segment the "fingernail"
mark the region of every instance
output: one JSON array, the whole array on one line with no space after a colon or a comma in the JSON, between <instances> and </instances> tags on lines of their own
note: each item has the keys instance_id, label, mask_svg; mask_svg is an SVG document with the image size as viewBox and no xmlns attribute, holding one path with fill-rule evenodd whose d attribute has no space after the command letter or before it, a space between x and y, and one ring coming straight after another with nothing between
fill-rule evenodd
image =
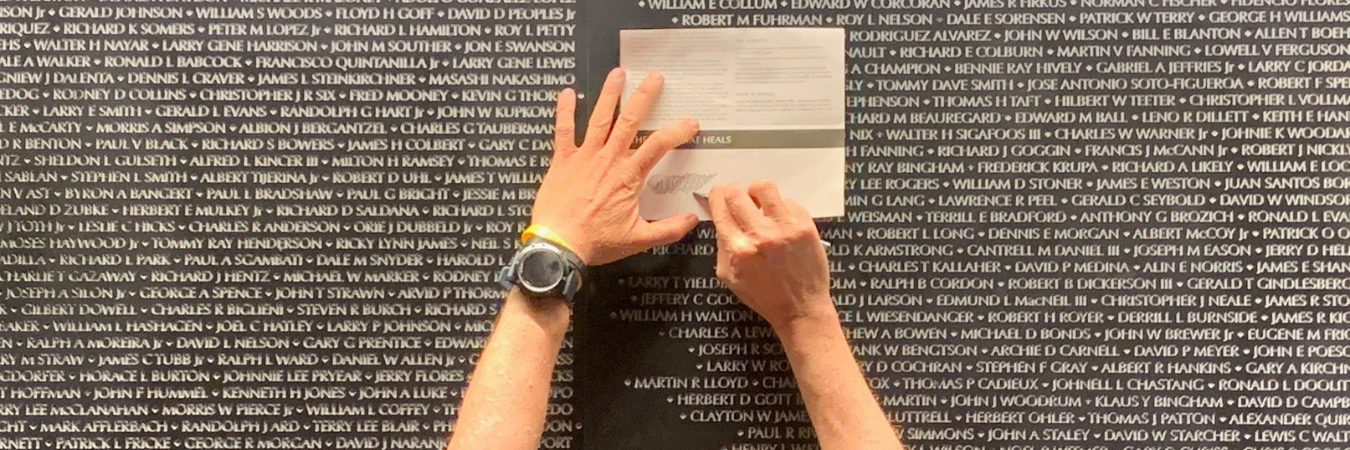
<instances>
[{"instance_id":1,"label":"fingernail","mask_svg":"<svg viewBox=\"0 0 1350 450\"><path fill-rule=\"evenodd\" d=\"M684 118L683 122L685 126L690 127L697 129L699 128L699 123L696 119L692 118Z\"/></svg>"}]
</instances>

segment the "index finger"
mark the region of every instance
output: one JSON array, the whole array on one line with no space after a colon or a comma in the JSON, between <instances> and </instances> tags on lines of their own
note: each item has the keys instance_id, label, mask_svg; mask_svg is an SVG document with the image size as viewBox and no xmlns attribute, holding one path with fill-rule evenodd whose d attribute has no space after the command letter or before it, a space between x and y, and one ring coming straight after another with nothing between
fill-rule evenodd
<instances>
[{"instance_id":1,"label":"index finger","mask_svg":"<svg viewBox=\"0 0 1350 450\"><path fill-rule=\"evenodd\" d=\"M712 187L708 197L708 200L717 236L720 242L723 239L730 239L744 234L739 225L731 215L725 196L725 190L722 186Z\"/></svg>"},{"instance_id":2,"label":"index finger","mask_svg":"<svg viewBox=\"0 0 1350 450\"><path fill-rule=\"evenodd\" d=\"M698 132L698 123L690 118L651 134L632 155L632 160L637 173L643 179L661 159L671 150L691 140Z\"/></svg>"},{"instance_id":3,"label":"index finger","mask_svg":"<svg viewBox=\"0 0 1350 450\"><path fill-rule=\"evenodd\" d=\"M763 211L766 216L777 221L786 217L787 211L775 182L768 179L760 179L753 182L749 188L749 194Z\"/></svg>"},{"instance_id":4,"label":"index finger","mask_svg":"<svg viewBox=\"0 0 1350 450\"><path fill-rule=\"evenodd\" d=\"M732 183L722 191L731 216L744 233L753 234L768 224L766 217L747 192L746 188L737 183Z\"/></svg>"},{"instance_id":5,"label":"index finger","mask_svg":"<svg viewBox=\"0 0 1350 450\"><path fill-rule=\"evenodd\" d=\"M801 205L789 199L783 200L787 215L785 216L789 221L802 223L805 226L809 226L815 236L819 239L819 229L813 217L807 209Z\"/></svg>"}]
</instances>

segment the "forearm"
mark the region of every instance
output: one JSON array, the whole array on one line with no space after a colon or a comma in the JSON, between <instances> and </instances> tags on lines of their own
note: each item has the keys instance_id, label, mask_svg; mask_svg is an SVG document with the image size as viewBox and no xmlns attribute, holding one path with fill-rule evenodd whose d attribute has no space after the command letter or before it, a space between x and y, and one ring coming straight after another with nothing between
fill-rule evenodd
<instances>
[{"instance_id":1,"label":"forearm","mask_svg":"<svg viewBox=\"0 0 1350 450\"><path fill-rule=\"evenodd\" d=\"M476 450L480 449L533 450L538 447L545 419L551 376L570 318L570 310L560 299L536 303L514 289L508 294L488 342L479 358L467 391L464 396L447 450Z\"/></svg>"},{"instance_id":2,"label":"forearm","mask_svg":"<svg viewBox=\"0 0 1350 450\"><path fill-rule=\"evenodd\" d=\"M827 312L797 319L776 329L795 373L804 401L823 450L854 450L903 449L902 445L873 395L853 355L832 305Z\"/></svg>"}]
</instances>

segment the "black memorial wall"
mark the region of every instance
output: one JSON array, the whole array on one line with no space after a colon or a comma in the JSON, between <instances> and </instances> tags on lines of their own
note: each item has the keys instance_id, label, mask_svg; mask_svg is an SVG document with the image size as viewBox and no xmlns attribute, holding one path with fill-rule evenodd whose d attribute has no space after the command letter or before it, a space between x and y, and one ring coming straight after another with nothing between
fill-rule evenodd
<instances>
[{"instance_id":1,"label":"black memorial wall","mask_svg":"<svg viewBox=\"0 0 1350 450\"><path fill-rule=\"evenodd\" d=\"M835 299L863 369L886 411L911 448L1065 449L1082 448L1318 448L1350 442L1347 425L1347 248L1347 81L1350 7L1333 1L1001 0L622 0L579 3L579 78L593 91L616 57L619 28L774 26L844 27L848 36L848 217L821 225L830 250ZM695 448L795 448L814 440L777 340L719 287L711 269L711 230L700 229L699 239L612 271L606 297L584 315L586 333L627 338L579 348L580 358L603 368L586 377L586 444L598 448Z\"/></svg>"},{"instance_id":2,"label":"black memorial wall","mask_svg":"<svg viewBox=\"0 0 1350 450\"><path fill-rule=\"evenodd\" d=\"M831 26L848 31L849 215L821 225L831 250L835 297L865 374L907 444L916 449L1337 448L1350 441L1349 210L1350 7L1333 0L981 0L690 0L594 0L577 4L546 2L345 3L11 2L0 5L0 385L0 446L12 448L436 448L450 431L466 377L489 332L500 294L490 278L510 253L549 155L552 102L559 87L577 84L589 100L616 57L617 29L630 27ZM804 448L814 441L777 341L712 278L712 229L703 225L687 240L597 271L555 376L544 448L599 448Z\"/></svg>"},{"instance_id":3,"label":"black memorial wall","mask_svg":"<svg viewBox=\"0 0 1350 450\"><path fill-rule=\"evenodd\" d=\"M574 5L551 1L483 2L445 4L238 2L8 2L0 6L0 97L4 110L0 204L4 330L0 335L0 448L439 448L449 433L468 374L490 330L502 293L490 280L509 257L550 154L553 100L559 87L572 83ZM576 431L570 340L559 362L543 444L549 448L573 448Z\"/></svg>"}]
</instances>

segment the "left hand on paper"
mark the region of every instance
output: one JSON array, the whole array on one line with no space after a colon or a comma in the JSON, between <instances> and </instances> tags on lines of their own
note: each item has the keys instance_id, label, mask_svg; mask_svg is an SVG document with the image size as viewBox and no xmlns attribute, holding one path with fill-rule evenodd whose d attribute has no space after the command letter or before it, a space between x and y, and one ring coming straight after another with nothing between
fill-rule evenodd
<instances>
[{"instance_id":1,"label":"left hand on paper","mask_svg":"<svg viewBox=\"0 0 1350 450\"><path fill-rule=\"evenodd\" d=\"M574 120L577 94L569 88L560 92L557 106L553 160L537 193L532 215L532 223L550 228L589 265L606 264L654 247L678 241L698 223L697 215L688 213L652 222L645 221L638 213L638 195L650 170L670 150L689 141L698 131L698 123L691 118L654 133L635 151L629 150L639 127L661 90L663 79L658 73L650 73L631 95L615 122L614 115L626 80L623 69L615 69L607 77L587 127L586 135L581 145L576 145Z\"/></svg>"}]
</instances>

